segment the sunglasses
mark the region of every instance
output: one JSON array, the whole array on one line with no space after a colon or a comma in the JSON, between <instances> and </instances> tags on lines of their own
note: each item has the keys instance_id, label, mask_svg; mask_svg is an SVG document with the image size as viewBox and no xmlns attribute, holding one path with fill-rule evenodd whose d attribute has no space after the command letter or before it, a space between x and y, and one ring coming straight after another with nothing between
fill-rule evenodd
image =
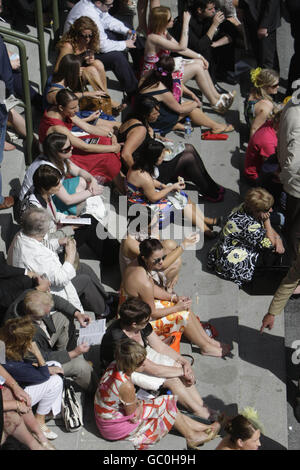
<instances>
[{"instance_id":1,"label":"sunglasses","mask_svg":"<svg viewBox=\"0 0 300 470\"><path fill-rule=\"evenodd\" d=\"M275 83L277 84L271 85L271 88L275 88L279 86L279 83Z\"/></svg>"},{"instance_id":2,"label":"sunglasses","mask_svg":"<svg viewBox=\"0 0 300 470\"><path fill-rule=\"evenodd\" d=\"M111 8L113 6L113 2L108 4L106 3L103 4L109 8Z\"/></svg>"},{"instance_id":3,"label":"sunglasses","mask_svg":"<svg viewBox=\"0 0 300 470\"><path fill-rule=\"evenodd\" d=\"M169 23L172 19L172 15L167 21Z\"/></svg>"},{"instance_id":4,"label":"sunglasses","mask_svg":"<svg viewBox=\"0 0 300 470\"><path fill-rule=\"evenodd\" d=\"M153 260L153 264L155 265L161 262L162 261L164 261L167 255L164 255L164 256L157 258Z\"/></svg>"},{"instance_id":5,"label":"sunglasses","mask_svg":"<svg viewBox=\"0 0 300 470\"><path fill-rule=\"evenodd\" d=\"M86 39L89 39L93 37L93 34L81 34L82 37Z\"/></svg>"},{"instance_id":6,"label":"sunglasses","mask_svg":"<svg viewBox=\"0 0 300 470\"><path fill-rule=\"evenodd\" d=\"M71 145L65 148L60 150L60 153L66 154L70 152L73 148L73 146Z\"/></svg>"}]
</instances>

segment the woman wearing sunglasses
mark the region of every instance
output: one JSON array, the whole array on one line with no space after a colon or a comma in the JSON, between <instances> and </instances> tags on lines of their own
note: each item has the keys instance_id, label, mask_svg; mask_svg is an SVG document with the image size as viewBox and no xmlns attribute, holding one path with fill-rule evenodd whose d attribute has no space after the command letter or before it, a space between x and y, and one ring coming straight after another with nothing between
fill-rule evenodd
<instances>
[{"instance_id":1,"label":"woman wearing sunglasses","mask_svg":"<svg viewBox=\"0 0 300 470\"><path fill-rule=\"evenodd\" d=\"M234 93L229 92L221 94L218 93L213 83L210 75L208 71L208 63L204 57L188 48L189 21L191 16L186 10L183 14L183 23L181 37L178 43L167 31L173 27L173 20L171 11L168 7L162 6L152 8L150 14L150 32L147 37L145 48L144 61L142 75L145 75L154 68L156 64L162 56L174 53L184 56L184 60L181 56L181 63L173 73L173 81L174 79L173 91L174 97L180 92L177 90L179 82L185 83L192 79L195 80L199 89L207 99L210 105L214 111L221 114L225 114L232 105L234 98Z\"/></svg>"},{"instance_id":2,"label":"woman wearing sunglasses","mask_svg":"<svg viewBox=\"0 0 300 470\"><path fill-rule=\"evenodd\" d=\"M86 170L93 175L103 177L105 182L115 181L118 186L118 181L121 165L119 154L121 147L112 131L103 130L103 125L91 125L75 115L79 111L78 102L78 97L72 92L66 89L62 89L57 93L56 98L57 105L52 107L45 112L40 122L39 131L39 138L41 145L49 133L58 132L66 135L74 148L71 159L78 166ZM78 126L81 131L80 137L76 136L72 130L74 125ZM93 114L97 115L97 112Z\"/></svg>"},{"instance_id":3,"label":"woman wearing sunglasses","mask_svg":"<svg viewBox=\"0 0 300 470\"><path fill-rule=\"evenodd\" d=\"M140 243L140 253L137 259L130 264L124 272L123 276L120 303L122 303L129 297L137 297L147 303L151 308L151 324L156 334L167 339L173 332L180 332L193 344L200 348L201 354L209 356L222 357L228 354L230 350L229 346L219 342L207 335L202 326L198 317L192 312L191 308L192 300L184 296L179 296L173 292L168 292L163 277L159 275L162 270L163 264L166 258L162 243L156 239L147 239Z\"/></svg>"},{"instance_id":4,"label":"woman wearing sunglasses","mask_svg":"<svg viewBox=\"0 0 300 470\"><path fill-rule=\"evenodd\" d=\"M79 167L71 161L72 152L73 148L68 138L65 134L53 133L47 136L43 144L43 152L28 168L24 178L19 196L19 201L22 202L27 193L34 189L33 180L33 176L36 170L42 165L49 165L60 171L62 184L53 199L56 207L61 212L71 215L78 215L80 211L79 204L85 201L89 197L101 194L103 189L98 183L95 177L85 170Z\"/></svg>"},{"instance_id":5,"label":"woman wearing sunglasses","mask_svg":"<svg viewBox=\"0 0 300 470\"><path fill-rule=\"evenodd\" d=\"M96 89L107 93L107 83L105 70L101 61L94 58L94 53L99 51L99 47L100 41L98 28L92 19L83 15L73 23L67 33L64 34L57 45L59 52L55 66L54 73L58 72L59 65L63 57L68 54L74 54L83 60L82 67L82 76L87 82L91 76L94 82L97 86Z\"/></svg>"},{"instance_id":6,"label":"woman wearing sunglasses","mask_svg":"<svg viewBox=\"0 0 300 470\"><path fill-rule=\"evenodd\" d=\"M245 103L245 118L250 130L250 138L267 120L271 118L276 105L274 102L272 97L278 93L279 81L279 76L276 71L269 69L262 69L259 67L251 71L251 81L253 85L252 89Z\"/></svg>"}]
</instances>

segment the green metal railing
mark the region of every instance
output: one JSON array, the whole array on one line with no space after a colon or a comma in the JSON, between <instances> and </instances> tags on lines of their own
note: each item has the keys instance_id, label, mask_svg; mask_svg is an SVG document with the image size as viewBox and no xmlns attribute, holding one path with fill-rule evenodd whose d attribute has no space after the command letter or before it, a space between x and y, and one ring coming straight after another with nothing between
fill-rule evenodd
<instances>
[{"instance_id":1,"label":"green metal railing","mask_svg":"<svg viewBox=\"0 0 300 470\"><path fill-rule=\"evenodd\" d=\"M19 51L22 78L24 93L24 104L19 104L25 108L26 136L26 147L27 151L26 156L26 164L30 164L32 161L33 125L32 120L32 112L30 94L30 88L27 61L26 46L25 48L24 42L30 42L38 46L39 53L40 75L40 86L41 92L43 92L47 79L47 67L45 47L44 28L42 2L42 0L35 0L35 12L37 32L37 38L33 36L25 34L0 26L0 33L3 37L4 41L17 47ZM52 0L53 26L52 24L54 39L59 34L59 15L58 0Z\"/></svg>"},{"instance_id":2,"label":"green metal railing","mask_svg":"<svg viewBox=\"0 0 300 470\"><path fill-rule=\"evenodd\" d=\"M26 49L24 43L8 34L0 32L5 42L12 44L18 47L20 59L21 68L23 84L24 96L24 104L20 104L20 106L23 106L25 111L26 133L26 164L30 164L32 161L32 153L33 133L32 112L30 95L29 82L28 70L27 63L27 58Z\"/></svg>"}]
</instances>

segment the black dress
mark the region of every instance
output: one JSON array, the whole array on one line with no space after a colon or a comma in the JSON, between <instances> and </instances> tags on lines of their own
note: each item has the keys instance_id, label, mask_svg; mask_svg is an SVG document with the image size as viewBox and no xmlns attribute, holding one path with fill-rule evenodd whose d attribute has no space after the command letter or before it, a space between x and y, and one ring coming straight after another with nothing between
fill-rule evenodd
<instances>
[{"instance_id":1,"label":"black dress","mask_svg":"<svg viewBox=\"0 0 300 470\"><path fill-rule=\"evenodd\" d=\"M193 145L189 144L185 144L185 150L169 161L164 161L159 167L159 181L165 184L177 182L179 176L183 177L186 181L192 182L195 186L197 191L205 198L213 202L221 201L224 190L222 187L215 182L208 173L200 156ZM143 150L148 147L149 143L153 140L147 128L147 132L143 142L133 153L134 161L137 155L143 153ZM144 128L144 124L140 122L128 127L124 132L119 132L118 137L118 142L125 142L129 131L136 127L143 126ZM122 166L122 170L126 175L127 169Z\"/></svg>"}]
</instances>

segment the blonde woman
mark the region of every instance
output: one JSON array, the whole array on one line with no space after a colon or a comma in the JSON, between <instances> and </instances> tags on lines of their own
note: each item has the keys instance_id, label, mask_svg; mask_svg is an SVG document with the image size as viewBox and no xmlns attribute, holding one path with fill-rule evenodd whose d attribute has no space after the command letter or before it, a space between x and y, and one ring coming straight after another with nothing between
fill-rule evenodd
<instances>
[{"instance_id":1,"label":"blonde woman","mask_svg":"<svg viewBox=\"0 0 300 470\"><path fill-rule=\"evenodd\" d=\"M178 43L169 33L168 29L172 28L173 22L171 11L168 7L160 6L152 9L150 13L150 32L147 37L145 48L144 63L142 73L144 75L154 68L156 64L163 55L169 55L173 52L182 55L191 60L187 62L181 61L181 65L176 68L173 77L174 84L173 89L173 93L175 97L180 93L180 88L176 83L181 82L185 83L193 78L196 82L199 89L207 99L213 110L218 113L223 114L229 109L233 102L234 94L230 92L220 95L215 88L208 71L208 63L203 56L187 48L188 40L189 22L191 16L189 12L184 12L183 17L183 25L180 39Z\"/></svg>"},{"instance_id":2,"label":"blonde woman","mask_svg":"<svg viewBox=\"0 0 300 470\"><path fill-rule=\"evenodd\" d=\"M251 281L253 277L256 266L271 265L276 261L276 253L281 255L286 251L281 238L271 225L270 216L274 202L273 196L264 189L257 187L249 190L246 194L244 202L238 207L233 209L228 217L216 243L209 252L207 266L222 278L232 281L241 287L243 284Z\"/></svg>"},{"instance_id":3,"label":"blonde woman","mask_svg":"<svg viewBox=\"0 0 300 470\"><path fill-rule=\"evenodd\" d=\"M251 71L251 80L253 87L245 103L245 117L250 129L250 137L271 117L276 106L273 100L272 96L277 94L279 85L279 76L277 72L271 69L262 69L259 67Z\"/></svg>"}]
</instances>

